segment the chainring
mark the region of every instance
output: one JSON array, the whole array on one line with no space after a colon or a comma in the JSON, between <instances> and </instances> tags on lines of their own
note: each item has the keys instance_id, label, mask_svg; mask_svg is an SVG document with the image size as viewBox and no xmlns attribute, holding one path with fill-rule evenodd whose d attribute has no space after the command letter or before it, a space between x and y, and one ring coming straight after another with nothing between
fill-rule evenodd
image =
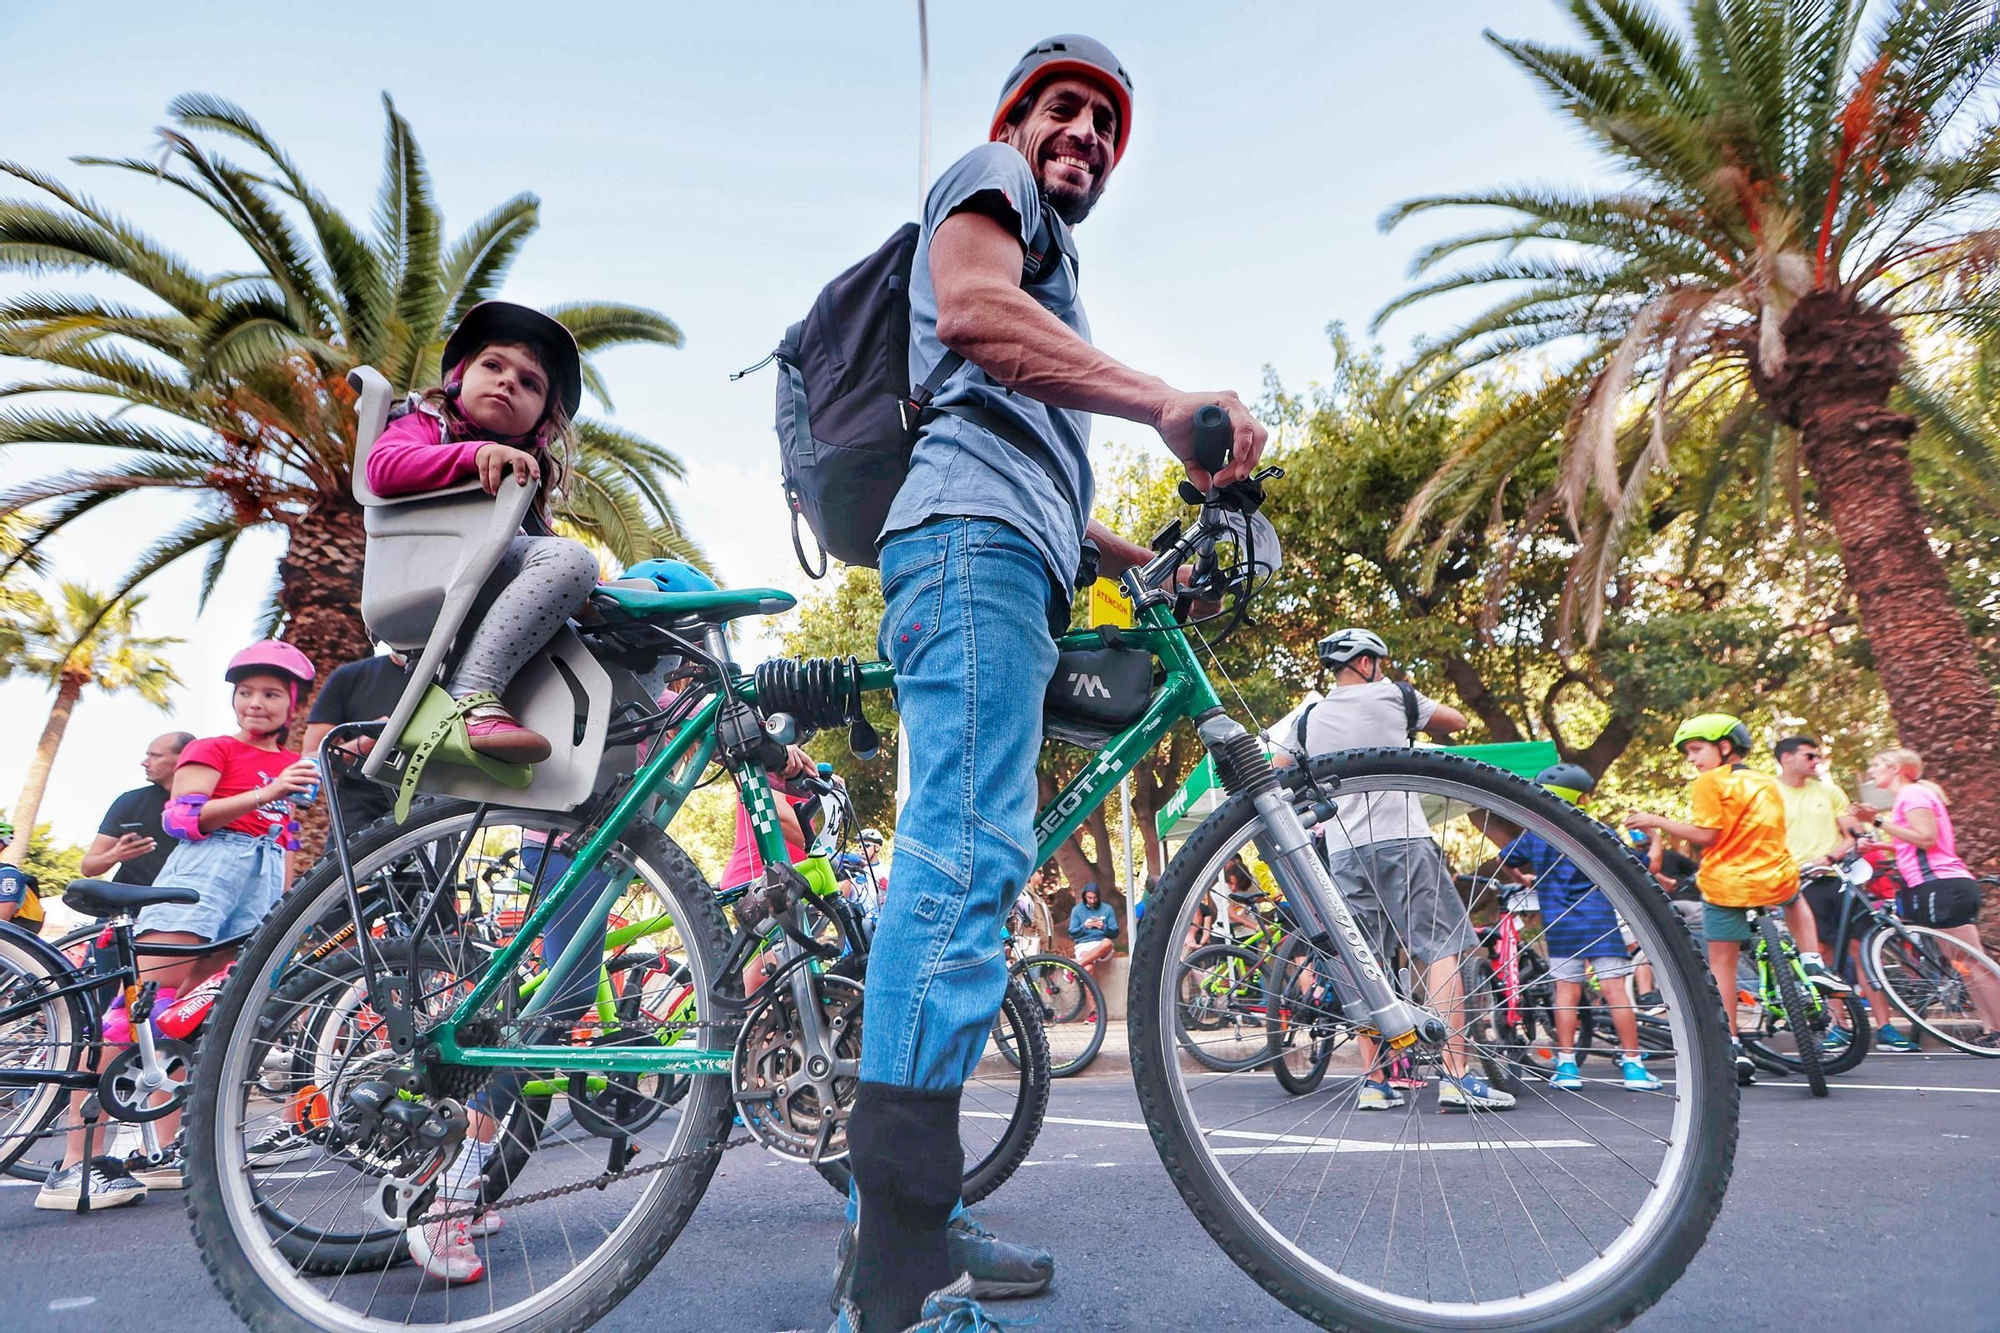
<instances>
[{"instance_id":1,"label":"chainring","mask_svg":"<svg viewBox=\"0 0 2000 1333\"><path fill-rule=\"evenodd\" d=\"M744 1023L736 1043L732 1074L732 1094L745 1127L767 1149L784 1158L816 1165L841 1160L848 1154L847 1125L857 1088L862 1032L862 984L838 965L814 978L836 1061L858 1070L852 1075L810 1068L800 1020L788 978L773 979Z\"/></svg>"},{"instance_id":2,"label":"chainring","mask_svg":"<svg viewBox=\"0 0 2000 1333\"><path fill-rule=\"evenodd\" d=\"M156 1087L146 1087L140 1047L128 1046L105 1067L98 1084L98 1095L104 1110L116 1120L129 1123L145 1123L160 1119L179 1109L185 1103L193 1071L194 1049L189 1043L171 1038L158 1038L153 1044L164 1082ZM152 1099L166 1094L165 1100L151 1105Z\"/></svg>"}]
</instances>

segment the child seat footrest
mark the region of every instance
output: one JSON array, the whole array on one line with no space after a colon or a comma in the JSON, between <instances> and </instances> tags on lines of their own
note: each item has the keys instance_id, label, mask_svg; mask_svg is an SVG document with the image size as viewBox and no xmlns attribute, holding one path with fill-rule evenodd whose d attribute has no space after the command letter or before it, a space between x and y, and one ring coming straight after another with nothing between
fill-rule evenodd
<instances>
[{"instance_id":1,"label":"child seat footrest","mask_svg":"<svg viewBox=\"0 0 2000 1333\"><path fill-rule=\"evenodd\" d=\"M498 782L518 790L528 787L533 779L533 766L499 761L472 749L465 719L466 713L478 706L501 703L497 694L483 691L457 700L433 683L427 691L397 744L408 755L393 812L398 823L404 822L424 770L432 760L472 767Z\"/></svg>"}]
</instances>

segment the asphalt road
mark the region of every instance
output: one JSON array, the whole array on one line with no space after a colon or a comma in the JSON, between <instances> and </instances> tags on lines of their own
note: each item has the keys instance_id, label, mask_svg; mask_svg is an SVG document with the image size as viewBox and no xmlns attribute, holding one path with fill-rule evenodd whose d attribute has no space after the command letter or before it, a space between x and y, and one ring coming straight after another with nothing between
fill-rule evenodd
<instances>
[{"instance_id":1,"label":"asphalt road","mask_svg":"<svg viewBox=\"0 0 2000 1333\"><path fill-rule=\"evenodd\" d=\"M1923 1332L2000 1329L2000 1060L1876 1052L1823 1103L1810 1100L1797 1082L1769 1082L1747 1092L1735 1177L1721 1218L1693 1267L1635 1328L1655 1333L1890 1327ZM1032 1162L978 1214L1001 1234L1050 1246L1059 1256L1058 1281L1050 1297L994 1309L1006 1318L1037 1317L1037 1331L1193 1329L1213 1332L1310 1328L1270 1299L1229 1263L1182 1206L1143 1133L1128 1080L1114 1073L1060 1082ZM646 1282L599 1327L636 1333L748 1333L825 1328L830 1259L840 1217L839 1199L810 1171L743 1148L729 1154L693 1224ZM85 1218L33 1211L30 1187L6 1181L0 1197L0 1308L11 1328L223 1333L237 1325L199 1265L175 1194L158 1194L140 1206Z\"/></svg>"}]
</instances>

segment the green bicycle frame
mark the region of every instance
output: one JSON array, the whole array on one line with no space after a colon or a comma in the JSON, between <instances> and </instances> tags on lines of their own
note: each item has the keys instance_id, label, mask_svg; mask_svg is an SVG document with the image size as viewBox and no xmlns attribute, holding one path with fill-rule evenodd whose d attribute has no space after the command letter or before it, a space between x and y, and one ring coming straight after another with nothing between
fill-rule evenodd
<instances>
[{"instance_id":1,"label":"green bicycle frame","mask_svg":"<svg viewBox=\"0 0 2000 1333\"><path fill-rule=\"evenodd\" d=\"M502 1047L460 1045L456 1030L493 998L553 917L599 867L621 832L646 816L647 803L659 799L652 819L665 828L677 814L717 753L716 725L724 698L719 692L706 700L642 766L624 795L589 837L513 937L490 959L485 974L429 1037L443 1063L490 1068L542 1067L569 1070L635 1073L727 1074L733 1051L684 1045L658 1048L530 1044ZM1136 627L1116 631L1117 641L1148 649L1165 667L1165 679L1141 717L1111 739L1095 759L1072 777L1038 815L1034 825L1039 861L1047 858L1138 764L1173 724L1222 708L1183 631L1163 603L1142 605ZM789 863L764 767L752 758L731 763L761 858L768 864ZM589 931L582 931L549 966L521 1016L533 1016L598 946ZM859 666L861 689L878 692L894 685L894 669L884 661ZM1109 636L1096 629L1063 635L1059 648L1102 647ZM592 909L602 919L625 891L625 881L613 875ZM737 697L755 702L755 683L738 672L730 684Z\"/></svg>"}]
</instances>

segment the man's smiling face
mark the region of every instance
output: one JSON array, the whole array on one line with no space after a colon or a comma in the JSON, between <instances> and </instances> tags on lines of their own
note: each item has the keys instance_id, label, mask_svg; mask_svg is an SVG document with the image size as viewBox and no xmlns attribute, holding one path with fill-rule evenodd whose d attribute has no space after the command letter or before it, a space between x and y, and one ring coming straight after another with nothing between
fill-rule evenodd
<instances>
[{"instance_id":1,"label":"man's smiling face","mask_svg":"<svg viewBox=\"0 0 2000 1333\"><path fill-rule=\"evenodd\" d=\"M1082 221L1098 201L1111 171L1116 137L1123 129L1118 125L1116 108L1108 94L1086 79L1063 77L1052 80L1041 89L1032 107L1018 124L1009 126L1005 138L1029 162L1052 207L1071 226Z\"/></svg>"}]
</instances>

